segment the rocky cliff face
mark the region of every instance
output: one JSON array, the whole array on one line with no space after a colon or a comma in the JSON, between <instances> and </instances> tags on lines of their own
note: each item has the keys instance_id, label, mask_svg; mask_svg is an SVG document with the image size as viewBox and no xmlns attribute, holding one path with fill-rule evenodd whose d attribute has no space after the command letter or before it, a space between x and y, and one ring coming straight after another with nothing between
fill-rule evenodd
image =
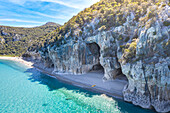
<instances>
[{"instance_id":1,"label":"rocky cliff face","mask_svg":"<svg viewBox=\"0 0 170 113\"><path fill-rule=\"evenodd\" d=\"M54 65L54 72L69 72L75 74L81 74L86 73L92 70L95 70L95 68L104 68L105 74L104 79L109 79L113 78L118 74L120 69L120 65L116 56L117 46L116 48L116 44L112 43L116 40L112 37L112 33L110 32L104 32L99 34L98 35L86 38L86 40L82 40L80 39L76 42L72 40L66 44L61 46L62 47L58 47L52 46L54 47L48 47L49 58L51 59Z\"/></svg>"},{"instance_id":2,"label":"rocky cliff face","mask_svg":"<svg viewBox=\"0 0 170 113\"><path fill-rule=\"evenodd\" d=\"M97 17L90 23L82 27L87 35L75 35L81 29L79 28L74 32L75 36L68 36L69 32L64 36L63 40L60 40L56 43L51 43L43 47L39 52L44 63L48 67L54 67L54 73L61 72L79 74L87 73L92 70L99 69L104 69L104 75L103 80L107 80L116 78L121 72L128 78L128 83L123 90L124 100L140 106L144 108L150 108L154 107L158 112L166 112L170 111L170 51L169 53L170 45L170 28L169 23L170 21L168 13L170 9L168 5L161 6L157 7L154 5L151 7L158 11L157 12L152 19L151 15L149 10L144 16L140 17L138 22L134 22L135 16L134 12L130 12L125 21L124 24L118 26L114 26L110 29L105 31L101 31L101 30L93 32L93 35L89 35L88 29L86 30L87 26L91 26L93 28L98 21Z\"/></svg>"}]
</instances>

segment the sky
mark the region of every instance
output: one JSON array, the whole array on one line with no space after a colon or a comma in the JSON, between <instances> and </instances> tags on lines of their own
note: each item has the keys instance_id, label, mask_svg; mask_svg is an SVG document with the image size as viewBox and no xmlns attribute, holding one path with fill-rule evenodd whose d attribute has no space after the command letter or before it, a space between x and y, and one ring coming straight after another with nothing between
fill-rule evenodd
<instances>
[{"instance_id":1,"label":"sky","mask_svg":"<svg viewBox=\"0 0 170 113\"><path fill-rule=\"evenodd\" d=\"M81 11L85 8L89 7L93 4L101 0L0 0L0 25L10 26L19 27L33 27L42 25L46 23L47 22L53 22L58 23L62 25L70 19L75 15Z\"/></svg>"}]
</instances>

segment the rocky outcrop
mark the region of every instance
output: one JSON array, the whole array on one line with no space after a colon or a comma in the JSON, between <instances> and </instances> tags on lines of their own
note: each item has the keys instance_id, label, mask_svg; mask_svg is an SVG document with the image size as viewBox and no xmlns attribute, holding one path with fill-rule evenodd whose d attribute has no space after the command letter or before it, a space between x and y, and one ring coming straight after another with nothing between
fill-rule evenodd
<instances>
[{"instance_id":1,"label":"rocky outcrop","mask_svg":"<svg viewBox=\"0 0 170 113\"><path fill-rule=\"evenodd\" d=\"M126 21L123 25L113 26L112 29L105 31L100 30L100 32L96 31L92 36L90 36L88 30L86 35L79 36L75 37L65 37L62 42L61 46L55 43L50 44L39 51L45 64L49 67L54 67L54 73L62 72L67 73L80 74L87 73L92 70L100 68L104 68L104 75L103 80L107 80L116 78L121 72L128 78L128 83L123 90L124 100L140 106L144 108L150 108L154 107L158 112L170 112L170 51L169 53L170 45L170 30L169 25L165 24L165 23L169 22L169 6L166 5L158 11L155 18L150 19L150 12L146 13L147 14L138 20L145 20L138 22L134 22L135 15L131 12L128 17L127 15ZM92 25L92 29L94 24L98 23L98 19L94 19L88 26ZM86 27L84 27L85 32L86 31ZM155 8L155 6L152 7Z\"/></svg>"},{"instance_id":2,"label":"rocky outcrop","mask_svg":"<svg viewBox=\"0 0 170 113\"><path fill-rule=\"evenodd\" d=\"M16 34L15 35L13 38L13 41L19 41L22 37L20 35Z\"/></svg>"},{"instance_id":3,"label":"rocky outcrop","mask_svg":"<svg viewBox=\"0 0 170 113\"><path fill-rule=\"evenodd\" d=\"M137 42L136 40L136 46L135 53L130 62L128 61L122 61L121 65L122 71L127 77L129 82L129 84L124 90L124 99L127 101L131 102L136 105L138 105L144 108L151 108L152 106L159 112L166 112L170 111L170 52L168 52L168 48L170 48L169 44L170 40L169 27L164 26L162 20L158 19L155 23L153 27L147 28L145 27L138 30L138 35L139 37ZM168 19L167 17L166 8L165 10L161 12L164 13L164 19ZM124 56L128 53L125 52L123 56Z\"/></svg>"},{"instance_id":4,"label":"rocky outcrop","mask_svg":"<svg viewBox=\"0 0 170 113\"><path fill-rule=\"evenodd\" d=\"M5 42L5 39L1 38L0 37L0 42L3 43Z\"/></svg>"},{"instance_id":5,"label":"rocky outcrop","mask_svg":"<svg viewBox=\"0 0 170 113\"><path fill-rule=\"evenodd\" d=\"M9 34L3 31L1 31L1 35L4 36L2 35L7 35Z\"/></svg>"}]
</instances>

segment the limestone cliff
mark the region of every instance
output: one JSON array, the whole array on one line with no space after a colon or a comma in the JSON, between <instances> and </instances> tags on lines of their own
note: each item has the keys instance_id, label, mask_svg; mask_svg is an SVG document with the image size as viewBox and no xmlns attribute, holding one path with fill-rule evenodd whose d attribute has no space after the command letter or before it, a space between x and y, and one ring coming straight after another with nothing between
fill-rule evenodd
<instances>
[{"instance_id":1,"label":"limestone cliff","mask_svg":"<svg viewBox=\"0 0 170 113\"><path fill-rule=\"evenodd\" d=\"M49 35L51 37L55 37L52 42L47 42L43 45L39 51L42 60L46 66L50 67L54 67L54 73L61 72L79 74L87 73L92 70L100 68L104 68L104 75L103 80L107 80L116 78L122 72L127 78L129 83L125 87L123 92L124 100L140 106L144 108L149 108L154 107L156 111L161 112L166 112L170 111L170 43L170 22L169 13L170 9L168 0L165 0L161 2L152 2L147 0L152 3L145 2L137 3L130 3L124 4L128 1L121 2L115 6L115 1L113 0L103 0L97 4L103 4L106 2L114 1L114 3L110 3L115 7L119 7L119 8L109 12L103 13L101 9L99 14L97 11L92 13L92 20L83 23L85 24L81 25L74 24L74 27L67 27L72 25L70 21L74 21L76 17L74 17L64 26ZM140 4L139 6L133 7L127 12L123 9L129 8L130 6L135 4ZM109 15L111 13L119 9L119 14ZM107 17L107 23L103 24L105 21L102 17L103 15ZM93 10L97 9L96 5L92 6ZM109 23L108 22L112 23L107 26L102 26ZM141 9L144 13L139 13ZM82 19L78 18L79 22ZM103 25L99 27L100 23ZM82 17L84 20L86 17ZM81 18L81 13L79 15Z\"/></svg>"}]
</instances>

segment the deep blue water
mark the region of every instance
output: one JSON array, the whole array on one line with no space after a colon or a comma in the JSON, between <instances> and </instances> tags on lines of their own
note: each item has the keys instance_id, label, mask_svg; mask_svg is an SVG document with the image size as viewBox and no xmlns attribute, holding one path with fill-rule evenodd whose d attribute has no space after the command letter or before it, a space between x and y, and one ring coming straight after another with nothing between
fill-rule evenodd
<instances>
[{"instance_id":1,"label":"deep blue water","mask_svg":"<svg viewBox=\"0 0 170 113\"><path fill-rule=\"evenodd\" d=\"M88 112L95 113L153 113L153 111L144 109L125 102L108 97L95 93L61 82L34 69L27 68L23 65L13 61L0 60L0 113L78 113L90 113Z\"/></svg>"}]
</instances>

